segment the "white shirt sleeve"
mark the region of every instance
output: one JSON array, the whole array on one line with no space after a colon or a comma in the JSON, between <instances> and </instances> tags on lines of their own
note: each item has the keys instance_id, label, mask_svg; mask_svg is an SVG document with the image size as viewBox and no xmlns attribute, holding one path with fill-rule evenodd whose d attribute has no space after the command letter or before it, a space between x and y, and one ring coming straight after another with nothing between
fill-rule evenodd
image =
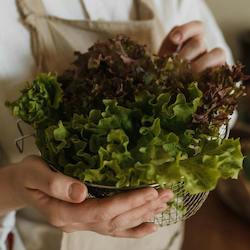
<instances>
[{"instance_id":1,"label":"white shirt sleeve","mask_svg":"<svg viewBox=\"0 0 250 250\"><path fill-rule=\"evenodd\" d=\"M6 250L6 240L9 233L13 230L15 223L15 212L11 212L4 217L0 218L0 250Z\"/></svg>"}]
</instances>

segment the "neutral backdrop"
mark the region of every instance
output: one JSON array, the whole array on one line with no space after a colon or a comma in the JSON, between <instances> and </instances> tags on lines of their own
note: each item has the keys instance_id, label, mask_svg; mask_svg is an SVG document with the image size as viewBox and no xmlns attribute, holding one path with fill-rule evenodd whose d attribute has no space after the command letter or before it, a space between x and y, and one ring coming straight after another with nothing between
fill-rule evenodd
<instances>
[{"instance_id":1,"label":"neutral backdrop","mask_svg":"<svg viewBox=\"0 0 250 250\"><path fill-rule=\"evenodd\" d=\"M241 34L245 32L246 30L250 30L250 0L206 0L209 6L216 18L220 26L223 31L227 41L233 52L235 59L239 59L240 55L239 44L238 42ZM249 39L250 41L250 36Z\"/></svg>"}]
</instances>

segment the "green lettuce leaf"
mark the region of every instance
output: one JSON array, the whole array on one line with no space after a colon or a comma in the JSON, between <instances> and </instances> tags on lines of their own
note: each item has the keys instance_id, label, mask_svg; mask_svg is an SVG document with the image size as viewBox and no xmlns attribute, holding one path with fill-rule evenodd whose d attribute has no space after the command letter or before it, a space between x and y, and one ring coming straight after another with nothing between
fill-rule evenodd
<instances>
[{"instance_id":1,"label":"green lettuce leaf","mask_svg":"<svg viewBox=\"0 0 250 250\"><path fill-rule=\"evenodd\" d=\"M219 130L222 124L227 124L229 117L237 105L239 97L243 95L244 87L235 85L237 81L245 79L241 66L237 65L231 68L227 65L209 70L197 76L193 76L190 63L177 57L159 57L148 53L144 47L125 37L120 36L104 42L99 42L93 46L84 54L76 53L77 58L72 67L58 77L52 74L39 74L32 84L23 90L19 99L12 103L7 103L13 114L32 126L35 130L36 142L43 158L49 163L65 174L83 181L97 184L127 187L157 183L164 187L183 181L187 191L191 193L198 193L214 189L219 178L236 178L241 168L243 158L238 140L219 138Z\"/></svg>"},{"instance_id":2,"label":"green lettuce leaf","mask_svg":"<svg viewBox=\"0 0 250 250\"><path fill-rule=\"evenodd\" d=\"M185 180L185 189L191 193L197 193L206 191L214 189L216 185L219 178L237 178L238 174L242 167L243 159L239 140L230 139L222 141L218 139L216 140L207 140L202 150L202 152L192 158L187 159L180 162L181 174Z\"/></svg>"},{"instance_id":3,"label":"green lettuce leaf","mask_svg":"<svg viewBox=\"0 0 250 250\"><path fill-rule=\"evenodd\" d=\"M55 121L58 116L56 110L58 110L61 103L63 95L63 91L60 84L57 80L57 76L50 74L39 74L33 82L31 86L29 86L23 90L20 98L16 101L12 103L8 102L6 104L12 109L13 115L18 117L30 125L37 126L37 124L46 123L46 125L52 121Z\"/></svg>"}]
</instances>

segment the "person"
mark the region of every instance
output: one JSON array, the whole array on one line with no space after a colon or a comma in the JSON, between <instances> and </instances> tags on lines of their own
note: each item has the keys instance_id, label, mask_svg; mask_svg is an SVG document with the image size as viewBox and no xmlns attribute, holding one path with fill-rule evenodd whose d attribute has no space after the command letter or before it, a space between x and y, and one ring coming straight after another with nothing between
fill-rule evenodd
<instances>
[{"instance_id":1,"label":"person","mask_svg":"<svg viewBox=\"0 0 250 250\"><path fill-rule=\"evenodd\" d=\"M157 229L155 225L146 221L166 208L166 204L173 196L170 190L157 191L151 188L139 190L104 199L87 199L87 189L84 184L69 177L51 171L41 159L32 138L26 141L24 153L19 155L13 142L19 136L15 120L5 106L5 101L15 99L27 80L32 80L38 71L52 71L61 72L74 60L73 52L77 50L83 52L96 41L120 34L124 34L139 42L147 45L149 50L162 55L175 53L191 62L193 73L200 72L210 67L232 62L232 56L220 30L210 11L203 0L94 0L16 0L0 0L0 66L0 126L1 132L0 143L1 147L0 194L0 249L6 249L8 244L19 250L60 249L61 231L64 231L61 250L82 249L90 250L109 249L143 249L176 250L180 248L183 234L183 226L179 224ZM17 216L17 226L14 228L15 211L24 208ZM25 127L28 133L30 128ZM10 233L14 234L14 240ZM35 208L35 212L30 207Z\"/></svg>"}]
</instances>

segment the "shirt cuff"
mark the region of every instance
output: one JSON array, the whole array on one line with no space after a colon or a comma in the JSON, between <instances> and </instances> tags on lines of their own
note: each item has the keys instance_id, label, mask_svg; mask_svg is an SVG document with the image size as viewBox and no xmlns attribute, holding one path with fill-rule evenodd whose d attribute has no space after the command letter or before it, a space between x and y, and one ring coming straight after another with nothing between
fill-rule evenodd
<instances>
[{"instance_id":1,"label":"shirt cuff","mask_svg":"<svg viewBox=\"0 0 250 250\"><path fill-rule=\"evenodd\" d=\"M5 216L0 218L0 249L2 250L6 250L6 241L9 233L13 230L15 223L15 211L11 212Z\"/></svg>"}]
</instances>

